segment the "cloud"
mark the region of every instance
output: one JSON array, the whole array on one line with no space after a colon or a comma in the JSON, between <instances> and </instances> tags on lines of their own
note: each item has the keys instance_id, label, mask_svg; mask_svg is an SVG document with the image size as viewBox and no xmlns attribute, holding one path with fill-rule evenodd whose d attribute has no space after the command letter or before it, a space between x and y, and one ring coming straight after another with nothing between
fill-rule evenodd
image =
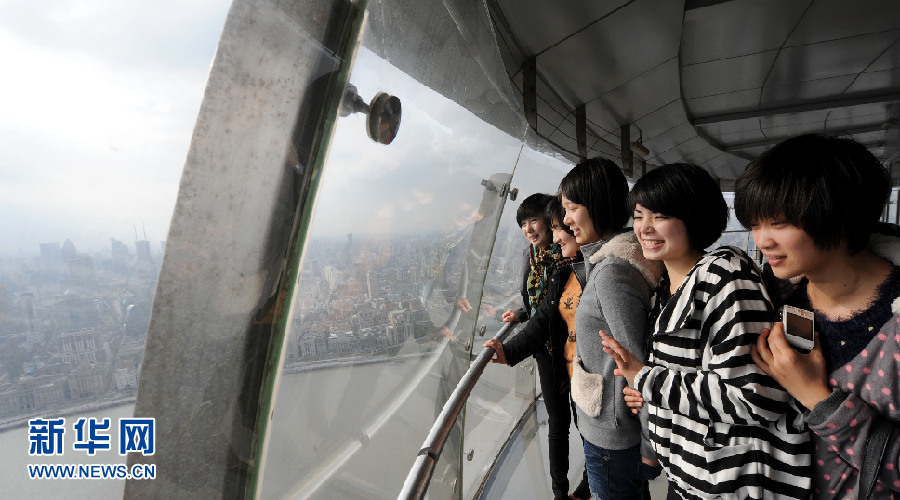
<instances>
[{"instance_id":1,"label":"cloud","mask_svg":"<svg viewBox=\"0 0 900 500\"><path fill-rule=\"evenodd\" d=\"M131 242L135 226L155 241L166 239L179 181L210 66L230 2L221 0L180 3L170 2L96 1L66 2L51 0L39 3L0 1L0 60L4 60L4 78L0 79L0 230L4 235L0 251L37 253L39 242L73 240L81 251L109 247L109 237Z\"/></svg>"},{"instance_id":2,"label":"cloud","mask_svg":"<svg viewBox=\"0 0 900 500\"><path fill-rule=\"evenodd\" d=\"M157 0L153 2L142 0L43 0L38 4L13 0L0 1L0 29L12 36L49 51L70 55L81 54L114 67L149 68L167 71L173 67L184 69L209 65L211 53L215 50L230 0L193 0L186 2L171 0Z\"/></svg>"}]
</instances>

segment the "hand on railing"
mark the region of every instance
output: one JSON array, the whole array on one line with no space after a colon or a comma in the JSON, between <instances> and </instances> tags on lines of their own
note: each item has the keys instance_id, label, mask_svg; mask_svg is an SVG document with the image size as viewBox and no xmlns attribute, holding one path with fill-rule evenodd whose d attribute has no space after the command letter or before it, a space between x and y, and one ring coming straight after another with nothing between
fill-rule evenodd
<instances>
[{"instance_id":1,"label":"hand on railing","mask_svg":"<svg viewBox=\"0 0 900 500\"><path fill-rule=\"evenodd\" d=\"M507 364L507 362L502 344L499 340L495 339L491 339L483 343L483 348L492 348L495 352L495 357L491 358L490 363L498 363Z\"/></svg>"},{"instance_id":2,"label":"hand on railing","mask_svg":"<svg viewBox=\"0 0 900 500\"><path fill-rule=\"evenodd\" d=\"M509 323L515 323L519 322L518 316L515 310L509 308L502 316L502 321Z\"/></svg>"}]
</instances>

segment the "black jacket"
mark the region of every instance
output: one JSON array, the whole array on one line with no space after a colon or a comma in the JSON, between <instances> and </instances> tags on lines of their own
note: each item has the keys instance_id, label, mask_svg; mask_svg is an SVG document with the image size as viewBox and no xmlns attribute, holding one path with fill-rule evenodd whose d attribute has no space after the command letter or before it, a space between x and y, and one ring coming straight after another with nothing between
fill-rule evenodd
<instances>
[{"instance_id":1,"label":"black jacket","mask_svg":"<svg viewBox=\"0 0 900 500\"><path fill-rule=\"evenodd\" d=\"M555 389L564 392L569 390L569 378L564 355L564 347L568 337L568 327L559 312L559 300L572 271L570 266L565 266L561 271L555 268L550 276L545 298L522 330L503 344L504 353L509 366L514 366L531 355L539 359L548 357L551 359Z\"/></svg>"},{"instance_id":2,"label":"black jacket","mask_svg":"<svg viewBox=\"0 0 900 500\"><path fill-rule=\"evenodd\" d=\"M522 285L520 291L522 297L523 307L516 310L518 321L523 322L530 318L530 307L528 307L529 301L527 290L527 281L530 271L530 257L532 249L531 244L523 250L523 260Z\"/></svg>"}]
</instances>

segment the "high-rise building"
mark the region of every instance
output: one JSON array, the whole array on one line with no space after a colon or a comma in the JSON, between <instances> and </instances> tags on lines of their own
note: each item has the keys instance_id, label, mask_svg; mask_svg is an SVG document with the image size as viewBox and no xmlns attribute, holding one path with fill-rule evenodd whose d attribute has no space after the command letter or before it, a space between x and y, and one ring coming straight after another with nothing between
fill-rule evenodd
<instances>
[{"instance_id":1,"label":"high-rise building","mask_svg":"<svg viewBox=\"0 0 900 500\"><path fill-rule=\"evenodd\" d=\"M380 296L380 285L378 275L372 272L367 272L366 275L367 290L369 299L374 299Z\"/></svg>"},{"instance_id":2,"label":"high-rise building","mask_svg":"<svg viewBox=\"0 0 900 500\"><path fill-rule=\"evenodd\" d=\"M85 254L76 254L76 255L68 259L67 264L68 264L69 274L73 281L82 284L96 281L96 270L94 266L94 258Z\"/></svg>"},{"instance_id":3,"label":"high-rise building","mask_svg":"<svg viewBox=\"0 0 900 500\"><path fill-rule=\"evenodd\" d=\"M340 277L340 273L335 267L331 266L325 266L324 272L325 278L329 285L329 291L334 291L337 289L338 281Z\"/></svg>"},{"instance_id":4,"label":"high-rise building","mask_svg":"<svg viewBox=\"0 0 900 500\"><path fill-rule=\"evenodd\" d=\"M48 278L57 280L65 270L65 263L60 245L57 241L52 243L44 243L40 244L42 270Z\"/></svg>"},{"instance_id":5,"label":"high-rise building","mask_svg":"<svg viewBox=\"0 0 900 500\"><path fill-rule=\"evenodd\" d=\"M147 261L152 262L152 256L151 251L150 242L145 240L135 241L136 252L138 261L143 260Z\"/></svg>"},{"instance_id":6,"label":"high-rise building","mask_svg":"<svg viewBox=\"0 0 900 500\"><path fill-rule=\"evenodd\" d=\"M64 262L68 262L69 259L73 258L77 255L77 251L75 245L68 239L66 239L62 246L61 250Z\"/></svg>"},{"instance_id":7,"label":"high-rise building","mask_svg":"<svg viewBox=\"0 0 900 500\"><path fill-rule=\"evenodd\" d=\"M150 242L146 240L135 241L135 247L137 255L135 265L136 271L140 274L152 275L155 267L151 252Z\"/></svg>"},{"instance_id":8,"label":"high-rise building","mask_svg":"<svg viewBox=\"0 0 900 500\"><path fill-rule=\"evenodd\" d=\"M151 310L151 301L145 300L127 305L125 315L125 336L139 336L146 335L148 330Z\"/></svg>"},{"instance_id":9,"label":"high-rise building","mask_svg":"<svg viewBox=\"0 0 900 500\"><path fill-rule=\"evenodd\" d=\"M124 275L128 273L128 265L131 259L131 255L126 244L123 242L111 237L111 253L112 257L111 270L117 273Z\"/></svg>"},{"instance_id":10,"label":"high-rise building","mask_svg":"<svg viewBox=\"0 0 900 500\"><path fill-rule=\"evenodd\" d=\"M96 363L97 361L95 338L94 339L95 332L93 328L80 329L80 330L65 332L60 335L60 340L63 362L69 362L80 363L84 361L91 363Z\"/></svg>"}]
</instances>

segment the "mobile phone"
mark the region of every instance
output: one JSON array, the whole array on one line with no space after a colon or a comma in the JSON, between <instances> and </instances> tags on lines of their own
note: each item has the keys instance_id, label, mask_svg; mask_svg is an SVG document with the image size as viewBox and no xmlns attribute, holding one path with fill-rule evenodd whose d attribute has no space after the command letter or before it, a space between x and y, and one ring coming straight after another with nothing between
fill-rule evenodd
<instances>
[{"instance_id":1,"label":"mobile phone","mask_svg":"<svg viewBox=\"0 0 900 500\"><path fill-rule=\"evenodd\" d=\"M784 326L784 330L788 343L796 350L802 353L808 353L814 348L814 313L810 311L787 305L782 307L782 321Z\"/></svg>"}]
</instances>

